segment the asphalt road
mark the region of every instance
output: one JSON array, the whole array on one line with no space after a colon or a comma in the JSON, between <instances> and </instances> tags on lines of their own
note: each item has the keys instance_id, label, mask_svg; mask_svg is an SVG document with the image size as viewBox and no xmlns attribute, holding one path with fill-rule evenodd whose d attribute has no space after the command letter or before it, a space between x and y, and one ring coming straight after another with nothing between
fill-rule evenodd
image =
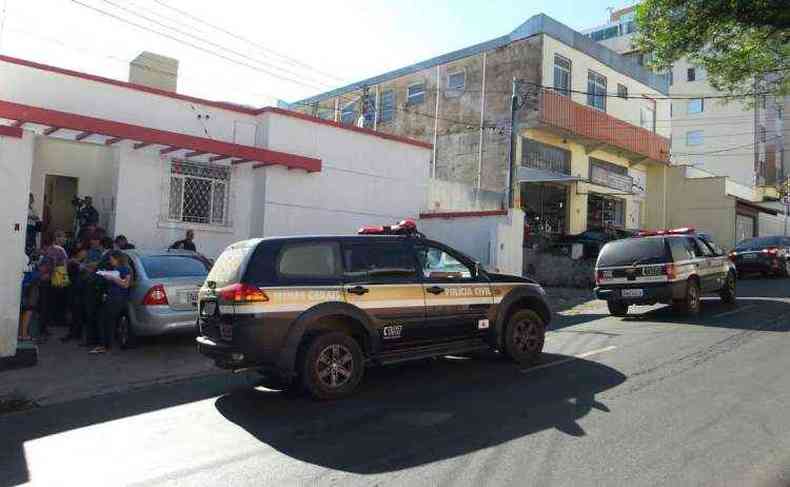
<instances>
[{"instance_id":1,"label":"asphalt road","mask_svg":"<svg viewBox=\"0 0 790 487\"><path fill-rule=\"evenodd\" d=\"M663 307L640 308L632 318L615 319L598 309L558 319L548 339L544 364L524 372L495 356L469 359L451 358L370 371L361 392L351 400L324 404L246 385L244 376L194 381L0 416L0 487L30 482L37 485L187 485L191 486L248 485L571 485L790 485L790 280L742 280L738 306L726 307L714 299L704 301L702 317L690 321Z\"/></svg>"}]
</instances>

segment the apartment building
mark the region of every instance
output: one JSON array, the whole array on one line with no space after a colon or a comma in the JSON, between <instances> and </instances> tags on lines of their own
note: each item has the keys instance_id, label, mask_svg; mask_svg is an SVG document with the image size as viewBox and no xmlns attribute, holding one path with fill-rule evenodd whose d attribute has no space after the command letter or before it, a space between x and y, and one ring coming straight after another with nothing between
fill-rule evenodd
<instances>
[{"instance_id":1,"label":"apartment building","mask_svg":"<svg viewBox=\"0 0 790 487\"><path fill-rule=\"evenodd\" d=\"M770 96L760 96L749 99L727 99L707 81L705 70L682 59L674 64L668 74L670 96L679 97L672 102L671 120L658 120L657 124L671 126L672 162L696 167L714 174L728 177L732 180L755 189L755 199L776 199L776 185L790 174L785 163L784 140L788 134L783 122L789 100ZM591 39L643 65L649 64L651 54L638 51L632 42L636 32L635 5L626 8L612 12L608 23L582 31ZM760 86L756 84L754 92L760 92Z\"/></svg>"},{"instance_id":2,"label":"apartment building","mask_svg":"<svg viewBox=\"0 0 790 487\"><path fill-rule=\"evenodd\" d=\"M656 122L670 119L670 103L660 100L670 92L667 80L543 14L532 17L507 35L296 102L292 108L330 120L422 140L433 144L431 176L438 180L454 181L475 187L480 193L505 195L510 187L514 195L515 207L524 209L527 234L565 234L606 227L637 228L666 224L664 173L669 162L670 126ZM511 148L511 96L514 77L525 102L515 117L514 168L508 162Z\"/></svg>"}]
</instances>

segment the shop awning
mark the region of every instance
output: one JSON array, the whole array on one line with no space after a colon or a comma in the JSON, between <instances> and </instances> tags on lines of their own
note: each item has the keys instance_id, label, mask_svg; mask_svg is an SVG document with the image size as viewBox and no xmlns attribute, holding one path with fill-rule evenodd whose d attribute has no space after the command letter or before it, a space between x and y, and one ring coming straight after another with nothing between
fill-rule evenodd
<instances>
[{"instance_id":1,"label":"shop awning","mask_svg":"<svg viewBox=\"0 0 790 487\"><path fill-rule=\"evenodd\" d=\"M37 128L42 135L53 136L58 133L61 138L79 141L110 145L126 140L133 141L135 150L151 147L158 148L160 154L170 154L174 157L190 158L195 157L212 162L229 159L231 163L254 162L256 167L276 165L313 172L321 171L322 161L318 159L287 153L162 130L76 114L26 105L0 100L0 121L7 120L4 132L18 132L23 126Z\"/></svg>"},{"instance_id":2,"label":"shop awning","mask_svg":"<svg viewBox=\"0 0 790 487\"><path fill-rule=\"evenodd\" d=\"M575 176L551 171L522 166L517 168L516 178L519 183L555 182L564 183L569 183L583 180L579 176Z\"/></svg>"}]
</instances>

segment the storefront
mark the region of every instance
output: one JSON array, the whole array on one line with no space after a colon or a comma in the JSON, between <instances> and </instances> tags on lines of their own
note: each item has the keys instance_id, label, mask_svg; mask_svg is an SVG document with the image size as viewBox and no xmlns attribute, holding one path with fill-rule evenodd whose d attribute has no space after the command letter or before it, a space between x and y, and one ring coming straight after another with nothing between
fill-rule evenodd
<instances>
[{"instance_id":1,"label":"storefront","mask_svg":"<svg viewBox=\"0 0 790 487\"><path fill-rule=\"evenodd\" d=\"M525 213L525 234L547 234L551 235L566 234L568 227L567 223L568 217L568 195L569 189L567 185L555 183L524 183L522 187L522 208Z\"/></svg>"},{"instance_id":2,"label":"storefront","mask_svg":"<svg viewBox=\"0 0 790 487\"><path fill-rule=\"evenodd\" d=\"M593 230L602 229L612 226L619 228L625 228L626 224L626 201L620 198L594 193L588 195L587 226L587 230Z\"/></svg>"}]
</instances>

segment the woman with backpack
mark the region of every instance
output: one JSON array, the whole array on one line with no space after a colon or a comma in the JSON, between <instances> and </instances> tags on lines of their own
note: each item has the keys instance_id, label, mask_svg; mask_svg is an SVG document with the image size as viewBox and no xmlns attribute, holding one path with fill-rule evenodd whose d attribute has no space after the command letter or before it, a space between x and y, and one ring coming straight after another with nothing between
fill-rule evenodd
<instances>
[{"instance_id":1,"label":"woman with backpack","mask_svg":"<svg viewBox=\"0 0 790 487\"><path fill-rule=\"evenodd\" d=\"M57 230L54 235L50 234L45 236L42 248L42 256L38 266L39 276L40 306L40 337L45 340L49 335L48 326L64 322L65 318L66 294L67 288L70 284L66 264L68 257L63 246L65 242L65 233Z\"/></svg>"}]
</instances>

